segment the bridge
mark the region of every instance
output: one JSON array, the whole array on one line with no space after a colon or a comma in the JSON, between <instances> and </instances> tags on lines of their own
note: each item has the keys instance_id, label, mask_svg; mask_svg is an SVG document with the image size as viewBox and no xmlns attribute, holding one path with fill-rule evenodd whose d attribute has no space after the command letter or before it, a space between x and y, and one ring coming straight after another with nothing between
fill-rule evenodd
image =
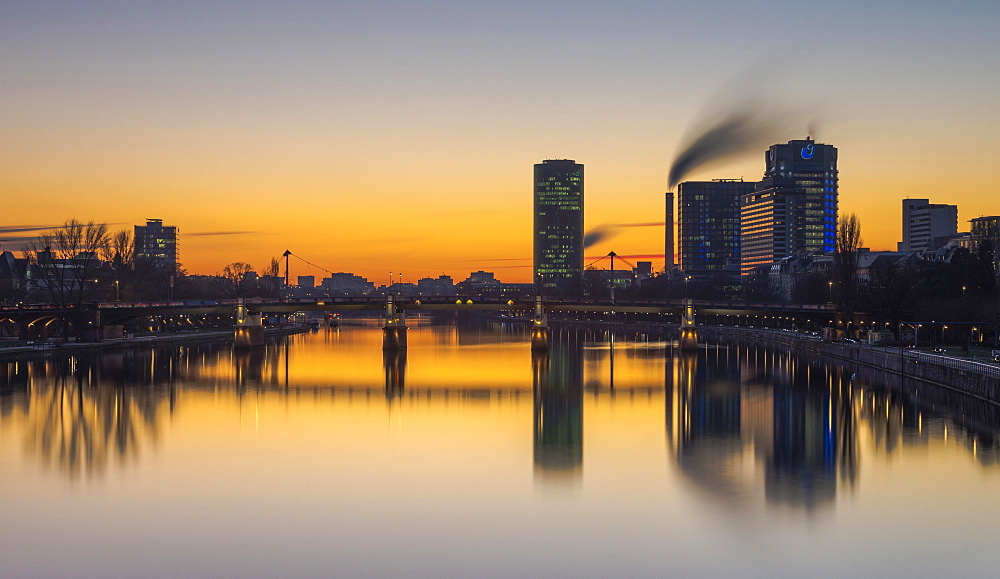
<instances>
[{"instance_id":1,"label":"bridge","mask_svg":"<svg viewBox=\"0 0 1000 579\"><path fill-rule=\"evenodd\" d=\"M490 311L531 314L537 328L547 328L547 315L554 313L607 317L620 314L675 315L684 327L693 327L695 315L712 323L739 324L740 319L779 318L791 321L828 321L833 319L836 310L830 305L800 305L721 301L666 299L634 299L554 298L537 296L533 299L513 300L488 300L464 296L411 297L390 295L384 296L278 299L263 298L150 302L110 302L92 303L79 308L57 308L46 305L26 305L0 308L0 335L17 336L24 341L47 338L52 323L69 321L96 330L142 318L168 318L176 316L235 316L238 335L240 327L256 328L263 316L287 315L299 312L336 313L358 311L379 311L385 313L388 343L395 341L397 347L405 348L405 314L410 313L445 311Z\"/></svg>"}]
</instances>

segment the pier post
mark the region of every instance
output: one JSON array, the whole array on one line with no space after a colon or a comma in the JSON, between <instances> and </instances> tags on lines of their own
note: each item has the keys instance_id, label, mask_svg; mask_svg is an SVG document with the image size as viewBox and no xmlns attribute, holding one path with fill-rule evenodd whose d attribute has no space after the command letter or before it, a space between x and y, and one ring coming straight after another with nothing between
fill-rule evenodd
<instances>
[{"instance_id":1,"label":"pier post","mask_svg":"<svg viewBox=\"0 0 1000 579\"><path fill-rule=\"evenodd\" d=\"M698 348L698 336L697 329L695 325L695 315L692 300L686 297L683 301L683 313L680 327L679 348L682 350L692 350Z\"/></svg>"},{"instance_id":2,"label":"pier post","mask_svg":"<svg viewBox=\"0 0 1000 579\"><path fill-rule=\"evenodd\" d=\"M532 351L545 351L549 350L551 341L550 334L550 329L547 323L547 317L545 313L541 295L535 297L535 307L531 329L531 347Z\"/></svg>"},{"instance_id":3,"label":"pier post","mask_svg":"<svg viewBox=\"0 0 1000 579\"><path fill-rule=\"evenodd\" d=\"M236 310L236 322L234 332L234 349L243 349L263 347L265 342L264 338L265 334L261 314L248 314L245 305L245 300L240 299Z\"/></svg>"},{"instance_id":4,"label":"pier post","mask_svg":"<svg viewBox=\"0 0 1000 579\"><path fill-rule=\"evenodd\" d=\"M383 350L401 350L407 348L407 328L405 324L405 316L401 312L397 312L392 294L388 294L386 300L386 320L383 329Z\"/></svg>"}]
</instances>

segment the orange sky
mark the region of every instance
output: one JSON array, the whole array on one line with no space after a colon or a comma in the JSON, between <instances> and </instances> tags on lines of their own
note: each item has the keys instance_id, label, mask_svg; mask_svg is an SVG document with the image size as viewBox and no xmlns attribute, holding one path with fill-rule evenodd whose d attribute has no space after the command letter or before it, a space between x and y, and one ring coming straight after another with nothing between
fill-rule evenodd
<instances>
[{"instance_id":1,"label":"orange sky","mask_svg":"<svg viewBox=\"0 0 1000 579\"><path fill-rule=\"evenodd\" d=\"M459 281L476 269L492 270L504 281L530 281L533 164L547 158L571 158L585 165L586 225L662 221L666 174L685 131L727 80L754 65L745 53L787 63L776 67L782 84L763 88L764 95L795 104L820 124L813 137L839 147L842 211L859 213L867 246L892 250L900 235L900 200L906 196L959 205L960 229L974 216L1000 213L991 181L1000 125L995 101L1000 75L985 55L997 54L997 7L971 5L948 11L921 3L902 17L890 6L827 14L824 7L789 12L775 23L754 11L717 18L710 9L680 13L639 5L567 13L565 27L551 33L546 16L526 23L519 9L475 3L432 14L407 5L386 13L370 7L302 7L279 11L265 3L249 3L242 17L230 19L187 2L158 12L148 7L82 7L69 2L61 8L0 7L0 70L6 85L0 92L2 227L58 224L71 217L130 227L152 217L181 228L181 262L190 273L213 274L234 260L262 267L286 250L334 271L356 272L382 285L392 270L408 281L447 273ZM631 228L587 251L588 256L662 254L662 228ZM762 149L688 178L760 178ZM759 34L732 37L723 46L694 32L708 24L720 30L760 25ZM324 273L293 261L292 276ZM828 29L795 32L822 17Z\"/></svg>"}]
</instances>

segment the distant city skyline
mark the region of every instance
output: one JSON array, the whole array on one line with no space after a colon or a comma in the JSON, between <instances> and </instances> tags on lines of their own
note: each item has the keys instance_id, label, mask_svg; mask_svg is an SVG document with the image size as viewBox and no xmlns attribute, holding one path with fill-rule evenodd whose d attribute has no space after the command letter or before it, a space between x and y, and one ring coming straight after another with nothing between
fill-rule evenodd
<instances>
[{"instance_id":1,"label":"distant city skyline","mask_svg":"<svg viewBox=\"0 0 1000 579\"><path fill-rule=\"evenodd\" d=\"M287 248L327 268L379 279L392 269L410 279L447 274L458 279L483 267L514 283L531 281L531 165L543 158L571 157L588 166L586 230L606 224L661 221L668 167L706 104L743 90L795 113L795 126L774 143L811 136L840 149L840 212L859 214L867 247L892 250L901 239L900 198L941 198L957 206L960 231L972 218L1000 213L993 191L993 152L1000 147L1000 116L993 101L1000 87L1000 72L991 61L1000 51L1000 4L983 2L941 3L889 1L877 5L709 2L690 7L642 3L521 5L474 2L279 5L249 0L235 13L211 2L178 1L167 5L59 2L0 5L0 69L6 82L0 92L3 228L57 225L72 217L129 229L153 215L183 231L181 263L190 273L213 274L235 259L261 268ZM589 248L587 255L661 255L663 228L629 228ZM758 178L761 149L697 169L687 179ZM741 78L766 75L771 80L748 87ZM321 274L302 268L291 275Z\"/></svg>"}]
</instances>

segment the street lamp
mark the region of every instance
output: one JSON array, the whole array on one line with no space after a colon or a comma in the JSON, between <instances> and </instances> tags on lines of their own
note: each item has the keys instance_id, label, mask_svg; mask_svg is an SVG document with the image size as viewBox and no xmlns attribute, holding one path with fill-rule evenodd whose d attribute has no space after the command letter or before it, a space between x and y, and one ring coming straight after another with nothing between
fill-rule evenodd
<instances>
[{"instance_id":1,"label":"street lamp","mask_svg":"<svg viewBox=\"0 0 1000 579\"><path fill-rule=\"evenodd\" d=\"M964 299L966 296L966 291L967 287L966 286L962 286L962 298Z\"/></svg>"},{"instance_id":2,"label":"street lamp","mask_svg":"<svg viewBox=\"0 0 1000 579\"><path fill-rule=\"evenodd\" d=\"M689 282L692 276L689 275L685 276L685 298L689 298L689 290L688 292Z\"/></svg>"},{"instance_id":3,"label":"street lamp","mask_svg":"<svg viewBox=\"0 0 1000 579\"><path fill-rule=\"evenodd\" d=\"M116 301L121 301L120 298L120 284L119 280L115 280Z\"/></svg>"},{"instance_id":4,"label":"street lamp","mask_svg":"<svg viewBox=\"0 0 1000 579\"><path fill-rule=\"evenodd\" d=\"M828 282L829 294L829 303L833 304L832 290L833 284L832 280Z\"/></svg>"}]
</instances>

